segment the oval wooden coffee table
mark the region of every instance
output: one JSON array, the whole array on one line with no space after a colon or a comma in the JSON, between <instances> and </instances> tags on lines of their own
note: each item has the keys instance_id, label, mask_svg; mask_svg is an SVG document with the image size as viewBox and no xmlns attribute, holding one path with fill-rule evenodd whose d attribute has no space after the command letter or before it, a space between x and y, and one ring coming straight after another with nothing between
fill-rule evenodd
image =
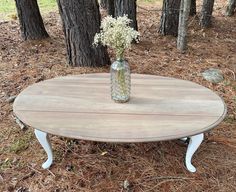
<instances>
[{"instance_id":1,"label":"oval wooden coffee table","mask_svg":"<svg viewBox=\"0 0 236 192\"><path fill-rule=\"evenodd\" d=\"M191 163L192 156L200 145L203 139L203 132L207 131L216 126L222 121L226 114L226 107L222 99L209 89L195 83L188 81L165 77L149 75L132 74L132 94L129 102L122 104L113 102L110 97L110 79L109 74L87 74L84 75L60 77L33 84L20 93L16 99L13 106L14 113L22 122L35 128L35 133L37 138L47 153L48 159L43 165L45 169L51 166L53 159L51 146L47 135L48 133L66 137L96 141L111 142L144 142L190 138L185 159L185 164L188 170L192 172L197 171Z\"/></svg>"}]
</instances>

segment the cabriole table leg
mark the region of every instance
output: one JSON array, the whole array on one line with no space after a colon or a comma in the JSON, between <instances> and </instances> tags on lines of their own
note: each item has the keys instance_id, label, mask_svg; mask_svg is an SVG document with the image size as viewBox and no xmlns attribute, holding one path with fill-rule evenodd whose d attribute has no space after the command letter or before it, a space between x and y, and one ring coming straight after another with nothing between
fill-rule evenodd
<instances>
[{"instance_id":1,"label":"cabriole table leg","mask_svg":"<svg viewBox=\"0 0 236 192\"><path fill-rule=\"evenodd\" d=\"M48 169L52 164L53 160L53 155L50 140L49 142L48 134L39 130L35 129L35 133L36 137L46 152L48 157L47 161L42 164L42 168L44 169Z\"/></svg>"},{"instance_id":2,"label":"cabriole table leg","mask_svg":"<svg viewBox=\"0 0 236 192\"><path fill-rule=\"evenodd\" d=\"M191 172L196 172L196 168L193 166L191 162L193 154L194 154L199 147L203 140L204 136L204 134L203 133L193 136L189 137L189 142L185 158L185 164L187 169Z\"/></svg>"}]
</instances>

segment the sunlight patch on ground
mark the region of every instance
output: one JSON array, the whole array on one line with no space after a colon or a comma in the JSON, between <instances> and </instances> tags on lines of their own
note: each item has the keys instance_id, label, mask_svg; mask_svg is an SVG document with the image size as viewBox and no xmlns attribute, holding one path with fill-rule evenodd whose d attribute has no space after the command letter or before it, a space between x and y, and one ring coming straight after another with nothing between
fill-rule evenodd
<instances>
[{"instance_id":1,"label":"sunlight patch on ground","mask_svg":"<svg viewBox=\"0 0 236 192\"><path fill-rule=\"evenodd\" d=\"M16 12L15 1L11 0L0 0L0 21L3 20L8 20L15 19L16 15ZM38 5L39 3L40 10L42 14L47 13L50 11L56 10L57 8L56 0L38 0Z\"/></svg>"},{"instance_id":2,"label":"sunlight patch on ground","mask_svg":"<svg viewBox=\"0 0 236 192\"><path fill-rule=\"evenodd\" d=\"M15 1L11 0L0 0L0 21L5 20L13 20L17 18L15 3ZM47 13L51 11L57 10L57 5L56 0L38 0L38 3L40 8L40 12L43 14ZM137 0L138 4L154 6L163 4L162 3L162 0Z\"/></svg>"}]
</instances>

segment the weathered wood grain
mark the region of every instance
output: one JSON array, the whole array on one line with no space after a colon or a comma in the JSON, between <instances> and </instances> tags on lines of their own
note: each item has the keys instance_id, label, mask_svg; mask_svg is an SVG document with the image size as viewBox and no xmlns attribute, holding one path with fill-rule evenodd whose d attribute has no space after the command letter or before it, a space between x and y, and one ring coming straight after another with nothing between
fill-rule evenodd
<instances>
[{"instance_id":1,"label":"weathered wood grain","mask_svg":"<svg viewBox=\"0 0 236 192\"><path fill-rule=\"evenodd\" d=\"M109 74L88 74L84 75L61 77L41 82L33 85L25 89L16 99L13 106L14 113L25 123L33 127L52 134L68 137L75 138L99 141L120 142L137 142L167 140L174 139L197 134L208 130L219 124L223 119L226 113L226 108L224 103L220 97L210 90L202 86L192 82L171 78L148 75L132 74L131 100L127 103L123 104L113 102L110 97L110 81Z\"/></svg>"}]
</instances>

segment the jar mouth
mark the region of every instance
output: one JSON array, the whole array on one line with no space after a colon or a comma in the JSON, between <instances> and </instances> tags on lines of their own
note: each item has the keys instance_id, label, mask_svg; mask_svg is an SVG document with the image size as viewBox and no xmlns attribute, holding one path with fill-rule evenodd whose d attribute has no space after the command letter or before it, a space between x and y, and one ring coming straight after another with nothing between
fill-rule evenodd
<instances>
[{"instance_id":1,"label":"jar mouth","mask_svg":"<svg viewBox=\"0 0 236 192\"><path fill-rule=\"evenodd\" d=\"M126 60L123 58L117 58L116 60L121 62Z\"/></svg>"}]
</instances>

